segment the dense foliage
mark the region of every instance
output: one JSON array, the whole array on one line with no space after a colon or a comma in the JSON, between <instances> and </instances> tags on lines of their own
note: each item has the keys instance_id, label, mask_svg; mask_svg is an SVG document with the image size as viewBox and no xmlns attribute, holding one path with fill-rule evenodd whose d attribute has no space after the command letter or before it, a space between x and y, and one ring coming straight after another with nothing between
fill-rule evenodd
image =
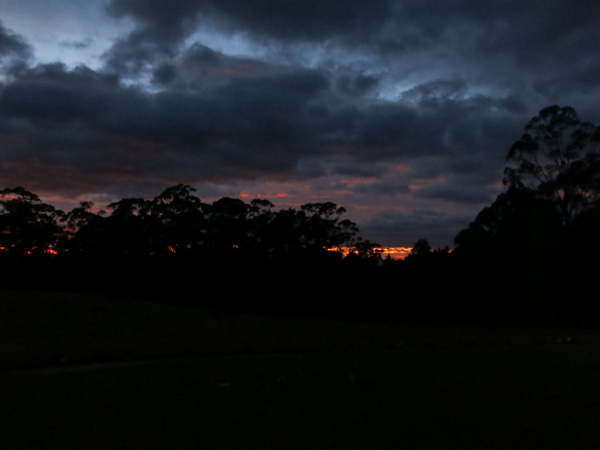
<instances>
[{"instance_id":1,"label":"dense foliage","mask_svg":"<svg viewBox=\"0 0 600 450\"><path fill-rule=\"evenodd\" d=\"M342 273L375 265L381 261L376 244L359 238L357 224L341 217L346 211L332 202L304 204L298 210L292 208L277 210L270 201L258 198L248 203L227 196L209 204L194 195L191 186L181 184L166 189L154 199L126 198L108 205L109 213L93 210L93 203L86 202L66 213L42 202L38 196L20 187L3 189L0 193L0 257L2 280L5 287L33 287L37 288L115 290L220 306L227 304L248 309L297 309L301 312L310 310L326 296L333 297L339 292Z\"/></svg>"},{"instance_id":2,"label":"dense foliage","mask_svg":"<svg viewBox=\"0 0 600 450\"><path fill-rule=\"evenodd\" d=\"M600 265L600 127L581 121L572 107L549 106L541 111L525 125L525 134L511 146L507 155L508 165L504 173L505 192L499 195L491 206L484 208L469 227L458 234L455 240L457 258L466 265L464 270L477 279L482 296L487 292L496 297L489 302L505 316L522 316L546 321L599 322L600 310L597 299L597 277Z\"/></svg>"}]
</instances>

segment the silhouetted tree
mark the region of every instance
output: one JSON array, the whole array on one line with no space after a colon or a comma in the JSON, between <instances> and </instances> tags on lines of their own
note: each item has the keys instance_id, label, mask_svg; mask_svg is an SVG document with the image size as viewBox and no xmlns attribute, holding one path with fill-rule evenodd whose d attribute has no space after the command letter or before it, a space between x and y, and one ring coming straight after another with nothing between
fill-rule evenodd
<instances>
[{"instance_id":1,"label":"silhouetted tree","mask_svg":"<svg viewBox=\"0 0 600 450\"><path fill-rule=\"evenodd\" d=\"M376 265L382 261L381 255L382 251L380 244L366 240L357 239L349 249L348 253L344 260L347 264L349 262L354 264L367 265Z\"/></svg>"},{"instance_id":2,"label":"silhouetted tree","mask_svg":"<svg viewBox=\"0 0 600 450\"><path fill-rule=\"evenodd\" d=\"M63 243L63 249L72 253L84 253L96 254L101 248L103 244L99 231L103 228L104 216L105 212L101 210L97 213L92 212L93 202L80 202L80 206L73 209L66 214L67 231L69 239Z\"/></svg>"},{"instance_id":3,"label":"silhouetted tree","mask_svg":"<svg viewBox=\"0 0 600 450\"><path fill-rule=\"evenodd\" d=\"M582 241L597 241L598 228L594 229L600 198L600 153L595 151L600 140L600 129L590 123L581 121L572 107L551 106L543 109L526 124L524 135L509 148L507 159L510 165L504 170L504 180L507 190L498 196L492 205L483 209L469 227L459 232L455 239L456 254L464 264L463 268L477 286L479 294L497 298L496 314L503 310L506 318L515 317L546 321L568 321L585 310L584 302L577 300L589 295L591 278L581 276L586 270L581 261L589 256Z\"/></svg>"},{"instance_id":4,"label":"silhouetted tree","mask_svg":"<svg viewBox=\"0 0 600 450\"><path fill-rule=\"evenodd\" d=\"M262 244L261 246L271 260L291 259L302 253L304 244L303 239L302 224L305 218L305 215L292 208L289 208L278 211L256 231Z\"/></svg>"},{"instance_id":5,"label":"silhouetted tree","mask_svg":"<svg viewBox=\"0 0 600 450\"><path fill-rule=\"evenodd\" d=\"M115 257L139 258L150 255L155 248L156 220L150 216L151 202L140 198L126 198L107 205L112 212L102 224L102 228L99 232L98 237L99 241L103 243L104 251Z\"/></svg>"},{"instance_id":6,"label":"silhouetted tree","mask_svg":"<svg viewBox=\"0 0 600 450\"><path fill-rule=\"evenodd\" d=\"M340 220L341 215L345 213L346 209L331 202L323 203L309 203L301 206L301 211L306 217L303 223L303 230L304 244L306 248L314 250L324 250L352 245L355 236L358 231L356 224L346 219Z\"/></svg>"},{"instance_id":7,"label":"silhouetted tree","mask_svg":"<svg viewBox=\"0 0 600 450\"><path fill-rule=\"evenodd\" d=\"M492 205L483 209L472 224L457 235L455 242L458 253L505 255L520 255L521 259L526 255L546 258L550 253L566 253L571 245L569 240L571 224L577 215L598 207L600 196L600 153L594 151L600 139L600 128L579 119L574 109L570 107L550 106L542 110L524 126L526 133L512 145L506 157L511 165L505 169L503 182L508 186L506 192L500 194Z\"/></svg>"},{"instance_id":8,"label":"silhouetted tree","mask_svg":"<svg viewBox=\"0 0 600 450\"><path fill-rule=\"evenodd\" d=\"M548 199L554 202L561 214L565 225L569 226L576 215L590 206L596 204L600 197L600 153L594 151L600 138L600 127L596 127L588 122L582 122L573 108L567 106L561 107L554 105L543 109L525 125L525 134L511 146L506 159L514 165L505 168L503 183L513 188L533 190L540 198Z\"/></svg>"},{"instance_id":9,"label":"silhouetted tree","mask_svg":"<svg viewBox=\"0 0 600 450\"><path fill-rule=\"evenodd\" d=\"M20 187L0 191L0 272L3 285L20 286L67 289L100 289L138 295L186 299L194 303L200 301L207 306L300 314L317 314L386 317L393 309L393 296L385 296L389 286L384 275L378 244L361 240L355 223L341 217L346 211L332 202L304 204L298 209L277 210L267 199L256 199L248 203L238 199L225 197L210 204L202 203L189 185L180 184L166 189L152 200L125 198L107 205L108 213L94 210L93 202L82 202L66 214L42 203L36 195ZM350 247L350 253L343 263L343 251Z\"/></svg>"},{"instance_id":10,"label":"silhouetted tree","mask_svg":"<svg viewBox=\"0 0 600 450\"><path fill-rule=\"evenodd\" d=\"M214 252L221 257L228 257L242 249L246 244L249 236L248 223L250 211L250 206L243 202L242 200L228 197L224 197L214 202L207 211L207 221L208 227L207 244L212 252Z\"/></svg>"},{"instance_id":11,"label":"silhouetted tree","mask_svg":"<svg viewBox=\"0 0 600 450\"><path fill-rule=\"evenodd\" d=\"M268 258L272 250L272 230L271 224L277 214L273 211L275 205L267 199L255 199L250 202L247 213L247 240L244 250L254 256L252 257L264 259Z\"/></svg>"},{"instance_id":12,"label":"silhouetted tree","mask_svg":"<svg viewBox=\"0 0 600 450\"><path fill-rule=\"evenodd\" d=\"M62 234L62 228L58 222L64 218L64 213L50 205L41 202L38 196L20 187L6 188L0 191L0 247L5 251L18 254L45 252L55 247Z\"/></svg>"},{"instance_id":13,"label":"silhouetted tree","mask_svg":"<svg viewBox=\"0 0 600 450\"><path fill-rule=\"evenodd\" d=\"M73 209L67 213L66 217L66 221L69 227L70 228L76 230L80 229L89 225L96 220L99 216L103 216L106 212L101 211L97 214L90 212L94 205L93 202L87 202L83 201L85 202L80 202L80 206Z\"/></svg>"},{"instance_id":14,"label":"silhouetted tree","mask_svg":"<svg viewBox=\"0 0 600 450\"><path fill-rule=\"evenodd\" d=\"M431 254L432 249L427 239L419 239L413 246L412 250L409 257L420 257Z\"/></svg>"},{"instance_id":15,"label":"silhouetted tree","mask_svg":"<svg viewBox=\"0 0 600 450\"><path fill-rule=\"evenodd\" d=\"M487 257L496 258L501 257L522 259L527 255L535 255L536 258L547 257L557 252L565 251L565 234L561 216L553 202L548 199L541 198L532 190L512 187L498 196L491 206L485 207L467 229L460 231L455 238L456 249L459 254L467 254L476 258Z\"/></svg>"},{"instance_id":16,"label":"silhouetted tree","mask_svg":"<svg viewBox=\"0 0 600 450\"><path fill-rule=\"evenodd\" d=\"M152 201L149 211L151 216L156 223L155 254L167 255L172 254L195 253L205 245L206 237L206 219L205 215L209 205L202 203L200 199L192 194L196 190L188 185L180 184L166 189Z\"/></svg>"}]
</instances>

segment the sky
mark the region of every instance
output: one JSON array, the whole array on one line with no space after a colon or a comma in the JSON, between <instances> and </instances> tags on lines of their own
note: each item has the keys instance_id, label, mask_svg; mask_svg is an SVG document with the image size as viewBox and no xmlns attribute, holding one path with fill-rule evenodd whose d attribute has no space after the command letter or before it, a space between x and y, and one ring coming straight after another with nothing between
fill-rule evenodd
<instances>
[{"instance_id":1,"label":"sky","mask_svg":"<svg viewBox=\"0 0 600 450\"><path fill-rule=\"evenodd\" d=\"M589 0L500 0L486 3L479 0L85 0L0 0L0 188L23 186L54 206L70 209L80 201L93 201L98 208L125 197L153 198L169 186L182 183L195 187L197 196L207 203L226 196L248 200L265 197L281 208L331 201L348 209L345 217L357 223L362 237L386 246L409 246L424 237L435 247L453 246L453 237L504 189L501 183L507 149L522 135L524 124L544 107L556 104L575 108L582 119L600 124L600 2Z\"/></svg>"}]
</instances>

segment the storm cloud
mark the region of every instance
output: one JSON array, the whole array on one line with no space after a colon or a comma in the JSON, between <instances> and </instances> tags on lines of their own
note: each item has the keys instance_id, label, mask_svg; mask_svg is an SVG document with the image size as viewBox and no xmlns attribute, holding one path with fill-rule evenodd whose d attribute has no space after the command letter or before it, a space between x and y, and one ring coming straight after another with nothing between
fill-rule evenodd
<instances>
[{"instance_id":1,"label":"storm cloud","mask_svg":"<svg viewBox=\"0 0 600 450\"><path fill-rule=\"evenodd\" d=\"M1 61L4 67L13 63L26 60L31 57L32 49L22 37L4 27L3 23L0 20L0 63Z\"/></svg>"},{"instance_id":2,"label":"storm cloud","mask_svg":"<svg viewBox=\"0 0 600 450\"><path fill-rule=\"evenodd\" d=\"M180 0L171 1L111 0L96 21L102 24L122 23L121 31L97 54L99 65L60 62L64 49L88 54L101 43L90 21L90 33L57 39L57 56L44 58L27 41L17 19L0 27L0 59L4 75L0 80L0 176L5 186L21 185L40 194L67 202L90 198L112 200L126 196L154 196L167 185L183 182L197 187L200 196L266 197L282 207L313 201L333 201L346 207L365 235L387 245L408 245L425 236L436 246L451 245L454 235L503 189L500 182L508 148L519 137L526 121L548 104L572 105L584 119L598 123L600 64L597 54L599 8L592 2L505 2L484 5L480 2L322 1L281 2L273 0L242 1Z\"/></svg>"}]
</instances>

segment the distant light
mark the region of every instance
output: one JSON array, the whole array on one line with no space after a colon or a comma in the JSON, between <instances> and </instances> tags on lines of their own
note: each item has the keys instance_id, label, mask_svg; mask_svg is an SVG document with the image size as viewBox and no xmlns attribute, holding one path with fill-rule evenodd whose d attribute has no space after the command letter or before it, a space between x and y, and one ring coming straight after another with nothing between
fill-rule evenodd
<instances>
[{"instance_id":1,"label":"distant light","mask_svg":"<svg viewBox=\"0 0 600 450\"><path fill-rule=\"evenodd\" d=\"M386 255L393 259L403 259L407 256L412 252L412 248L408 247L383 247L374 249L381 251L382 256Z\"/></svg>"},{"instance_id":2,"label":"distant light","mask_svg":"<svg viewBox=\"0 0 600 450\"><path fill-rule=\"evenodd\" d=\"M402 260L411 253L412 249L411 247L378 247L373 249L374 251L379 253L384 258L389 256L392 259L400 259ZM352 251L352 247L334 247L326 249L329 251L339 252L346 256Z\"/></svg>"}]
</instances>

